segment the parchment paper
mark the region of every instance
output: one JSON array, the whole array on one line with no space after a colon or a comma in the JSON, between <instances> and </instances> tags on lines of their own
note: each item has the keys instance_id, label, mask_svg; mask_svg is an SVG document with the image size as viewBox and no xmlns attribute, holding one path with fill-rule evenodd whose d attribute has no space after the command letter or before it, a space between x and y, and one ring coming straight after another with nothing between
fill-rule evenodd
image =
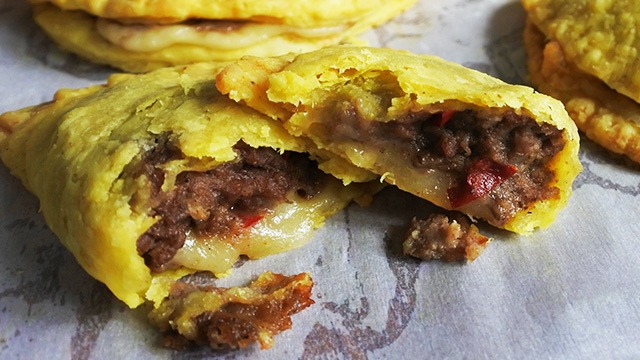
<instances>
[{"instance_id":1,"label":"parchment paper","mask_svg":"<svg viewBox=\"0 0 640 360\"><path fill-rule=\"evenodd\" d=\"M313 306L293 317L293 329L279 335L272 350L260 351L256 346L239 352L216 353L206 349L182 353L161 348L156 330L146 323L144 311L129 309L113 297L105 287L85 274L46 226L38 210L38 201L0 164L0 359L193 359L197 358L262 359L404 359L640 359L640 208L640 169L584 139L580 155L585 170L577 179L570 203L551 227L524 238L490 228L482 228L496 239L476 261L468 265L417 261L401 256L400 244L405 226L412 216L426 213L431 206L390 187L382 192L369 208L352 206L332 217L307 246L290 252L242 264L221 285L244 282L267 269L287 274L310 271L315 281ZM524 15L518 1L424 0L404 15L364 36L371 44L438 55L515 83L526 83L525 56L521 41ZM58 88L83 86L104 81L112 69L92 65L57 49L34 24L23 0L0 0L0 113L49 100Z\"/></svg>"}]
</instances>

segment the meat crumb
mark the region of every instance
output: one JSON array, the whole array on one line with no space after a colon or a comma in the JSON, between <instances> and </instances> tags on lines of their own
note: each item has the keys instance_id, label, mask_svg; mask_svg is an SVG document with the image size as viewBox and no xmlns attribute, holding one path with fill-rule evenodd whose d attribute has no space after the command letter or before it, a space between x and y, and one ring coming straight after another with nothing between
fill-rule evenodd
<instances>
[{"instance_id":1,"label":"meat crumb","mask_svg":"<svg viewBox=\"0 0 640 360\"><path fill-rule=\"evenodd\" d=\"M289 276L274 273L267 271L246 287L224 288L180 282L174 284L168 297L156 308L149 313L149 320L160 329L163 334L162 346L182 350L195 346L208 345L212 348L218 350L246 348L254 343L259 343L262 349L272 348L275 335L292 327L291 316L315 303L311 298L313 282L308 273Z\"/></svg>"},{"instance_id":2,"label":"meat crumb","mask_svg":"<svg viewBox=\"0 0 640 360\"><path fill-rule=\"evenodd\" d=\"M480 255L489 243L491 239L479 233L478 228L464 215L457 213L446 214L432 213L425 219L412 218L407 235L403 243L403 254L426 260L440 259L451 262L462 261L472 262Z\"/></svg>"}]
</instances>

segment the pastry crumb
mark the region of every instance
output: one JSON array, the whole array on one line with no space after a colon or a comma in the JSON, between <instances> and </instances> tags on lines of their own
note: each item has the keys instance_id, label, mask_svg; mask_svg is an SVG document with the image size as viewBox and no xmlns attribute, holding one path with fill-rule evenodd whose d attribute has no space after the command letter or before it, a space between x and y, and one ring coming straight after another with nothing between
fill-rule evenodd
<instances>
[{"instance_id":1,"label":"pastry crumb","mask_svg":"<svg viewBox=\"0 0 640 360\"><path fill-rule=\"evenodd\" d=\"M305 273L289 276L274 273L267 271L246 287L223 288L179 282L174 285L169 296L156 308L149 313L149 321L157 326L163 334L162 345L173 349L184 350L194 346L208 345L212 348L218 350L245 348L257 342L263 350L272 347L275 335L292 327L291 316L312 305L311 293L313 282L309 274Z\"/></svg>"}]
</instances>

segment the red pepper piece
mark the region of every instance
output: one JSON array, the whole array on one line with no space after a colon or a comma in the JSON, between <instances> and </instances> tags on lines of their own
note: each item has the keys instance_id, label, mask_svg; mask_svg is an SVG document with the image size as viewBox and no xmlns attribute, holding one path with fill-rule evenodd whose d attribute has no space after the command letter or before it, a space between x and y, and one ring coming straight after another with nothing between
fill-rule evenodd
<instances>
[{"instance_id":1,"label":"red pepper piece","mask_svg":"<svg viewBox=\"0 0 640 360\"><path fill-rule=\"evenodd\" d=\"M455 115L456 111L457 110L447 109L449 110L444 110L440 115L440 119L437 124L437 126L442 127L444 127L449 120Z\"/></svg>"},{"instance_id":2,"label":"red pepper piece","mask_svg":"<svg viewBox=\"0 0 640 360\"><path fill-rule=\"evenodd\" d=\"M243 216L241 217L242 221L242 224L243 228L248 228L253 226L265 217L262 215L255 215L253 216Z\"/></svg>"},{"instance_id":3,"label":"red pepper piece","mask_svg":"<svg viewBox=\"0 0 640 360\"><path fill-rule=\"evenodd\" d=\"M508 164L501 164L489 159L480 159L473 163L469 169L465 182L455 187L448 189L448 197L452 207L457 208L462 206L476 199L483 197L496 187L505 181L517 172L516 166Z\"/></svg>"}]
</instances>

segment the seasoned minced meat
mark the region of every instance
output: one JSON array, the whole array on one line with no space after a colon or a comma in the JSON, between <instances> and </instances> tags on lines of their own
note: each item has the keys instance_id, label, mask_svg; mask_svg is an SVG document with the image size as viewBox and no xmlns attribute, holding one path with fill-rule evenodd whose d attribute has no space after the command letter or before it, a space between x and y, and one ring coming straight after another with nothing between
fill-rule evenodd
<instances>
[{"instance_id":1,"label":"seasoned minced meat","mask_svg":"<svg viewBox=\"0 0 640 360\"><path fill-rule=\"evenodd\" d=\"M496 166L512 166L518 170L485 199L493 212L495 224L503 224L510 220L515 213L536 201L553 198L559 191L549 183L555 175L544 166L566 145L562 131L549 124L538 124L531 117L516 114L513 110L497 115L482 111L465 110L433 113L415 112L390 122L364 121L352 101L344 101L337 107L332 136L337 140L348 138L364 142L381 149L392 147L402 149L413 166L426 172L433 169L451 173L462 184L472 167L480 161L488 161Z\"/></svg>"},{"instance_id":2,"label":"seasoned minced meat","mask_svg":"<svg viewBox=\"0 0 640 360\"><path fill-rule=\"evenodd\" d=\"M178 282L173 285L170 296L161 303L159 307L151 311L149 318L163 333L163 345L172 348L183 349L193 345L208 345L215 349L231 349L244 348L258 341L263 349L270 348L273 342L273 336L292 327L291 316L301 311L315 302L310 298L313 282L310 276L305 273L289 276L267 272L246 287L240 288L221 288Z\"/></svg>"},{"instance_id":3,"label":"seasoned minced meat","mask_svg":"<svg viewBox=\"0 0 640 360\"><path fill-rule=\"evenodd\" d=\"M458 213L452 212L448 214L438 213L432 213L425 219L412 219L406 238L403 243L404 254L425 260L440 259L448 261L473 261L478 257L489 243L490 239L480 234L478 228L470 222L468 218Z\"/></svg>"},{"instance_id":4,"label":"seasoned minced meat","mask_svg":"<svg viewBox=\"0 0 640 360\"><path fill-rule=\"evenodd\" d=\"M320 188L322 176L315 163L303 154L288 152L282 155L270 148L253 148L241 142L234 147L239 155L236 161L223 164L205 172L183 172L177 176L174 189L169 193L163 193L160 188L164 180L164 173L159 166L170 160L181 157L181 153L166 142L161 142L158 147L150 150L144 158L140 167L143 176L147 176L152 184L152 198L159 198L150 215L160 217L159 221L140 237L137 242L138 252L152 271L159 272L164 270L166 265L184 244L188 232L192 232L196 237L200 235L218 235L229 237L248 228L261 218L266 212L277 204L287 201L287 195L292 191L305 198L309 198L317 194Z\"/></svg>"}]
</instances>

